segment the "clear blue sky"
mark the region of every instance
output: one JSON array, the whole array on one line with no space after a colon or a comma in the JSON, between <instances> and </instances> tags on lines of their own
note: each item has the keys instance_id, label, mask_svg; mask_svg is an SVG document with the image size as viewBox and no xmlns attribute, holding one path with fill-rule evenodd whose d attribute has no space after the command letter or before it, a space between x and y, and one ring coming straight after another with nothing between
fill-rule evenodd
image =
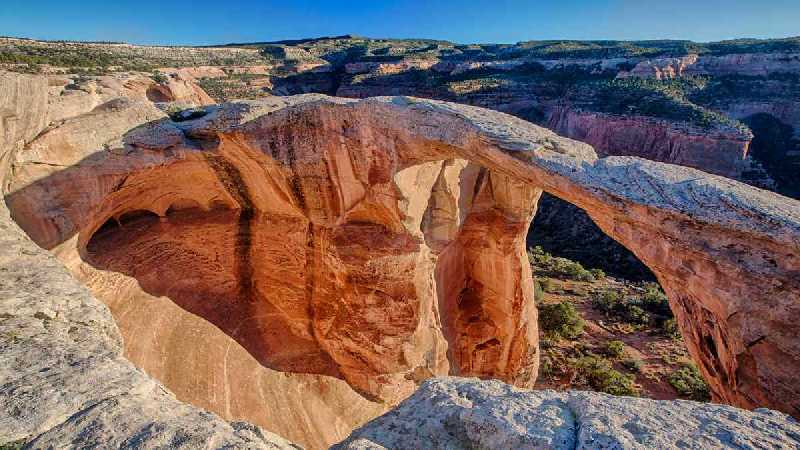
<instances>
[{"instance_id":1,"label":"clear blue sky","mask_svg":"<svg viewBox=\"0 0 800 450\"><path fill-rule=\"evenodd\" d=\"M45 39L100 40L124 41L143 44L206 44L286 39L351 33L371 37L418 37L444 39L462 43L487 42L507 43L535 39L689 39L697 41L719 40L740 37L783 37L800 34L800 0L553 0L549 1L497 0L314 1L308 0L255 1L249 0L0 0L0 34Z\"/></svg>"}]
</instances>

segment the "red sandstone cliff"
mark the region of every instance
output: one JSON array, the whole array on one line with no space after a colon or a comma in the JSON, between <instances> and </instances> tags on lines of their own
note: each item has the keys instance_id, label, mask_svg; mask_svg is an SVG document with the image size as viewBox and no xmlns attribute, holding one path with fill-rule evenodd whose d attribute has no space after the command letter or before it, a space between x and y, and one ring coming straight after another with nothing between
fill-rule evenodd
<instances>
[{"instance_id":1,"label":"red sandstone cliff","mask_svg":"<svg viewBox=\"0 0 800 450\"><path fill-rule=\"evenodd\" d=\"M600 155L634 156L697 168L712 173L738 179L742 170L752 136L741 132L704 130L684 124L641 116L620 116L594 112L576 110L561 106L553 108L549 113L546 126L557 133L592 145Z\"/></svg>"}]
</instances>

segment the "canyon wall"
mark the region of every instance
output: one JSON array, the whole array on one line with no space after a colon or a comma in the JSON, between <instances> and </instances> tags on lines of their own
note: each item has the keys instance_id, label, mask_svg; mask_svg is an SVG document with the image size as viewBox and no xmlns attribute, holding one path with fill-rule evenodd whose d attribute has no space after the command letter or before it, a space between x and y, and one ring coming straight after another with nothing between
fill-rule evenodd
<instances>
[{"instance_id":1,"label":"canyon wall","mask_svg":"<svg viewBox=\"0 0 800 450\"><path fill-rule=\"evenodd\" d=\"M593 146L600 156L632 156L702 169L706 172L717 174L732 178L739 178L745 166L745 161L752 135L734 131L718 131L702 129L669 121L639 116L620 116L588 111L581 111L562 106L549 109L546 127L561 135L587 143Z\"/></svg>"},{"instance_id":2,"label":"canyon wall","mask_svg":"<svg viewBox=\"0 0 800 450\"><path fill-rule=\"evenodd\" d=\"M695 75L706 75L723 76L727 75L766 76L778 73L800 73L800 54L774 52L776 53L747 53L720 55L689 55L681 57L656 58L640 60L631 60L636 64L633 69L622 74L623 77L633 76L649 78L664 79Z\"/></svg>"}]
</instances>

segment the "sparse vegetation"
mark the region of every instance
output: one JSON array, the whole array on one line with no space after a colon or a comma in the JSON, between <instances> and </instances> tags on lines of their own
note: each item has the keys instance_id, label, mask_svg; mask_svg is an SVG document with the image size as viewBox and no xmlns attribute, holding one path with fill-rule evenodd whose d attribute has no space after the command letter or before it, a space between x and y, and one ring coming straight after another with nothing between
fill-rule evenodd
<instances>
[{"instance_id":1,"label":"sparse vegetation","mask_svg":"<svg viewBox=\"0 0 800 450\"><path fill-rule=\"evenodd\" d=\"M604 277L605 273L598 269L586 270L580 263L564 258L553 256L543 250L540 245L528 250L529 261L539 269L547 273L552 277L587 282L595 281L600 276Z\"/></svg>"},{"instance_id":2,"label":"sparse vegetation","mask_svg":"<svg viewBox=\"0 0 800 450\"><path fill-rule=\"evenodd\" d=\"M625 346L623 342L619 340L610 340L612 341L607 341L604 350L605 354L612 358L616 359L620 359L625 356Z\"/></svg>"},{"instance_id":3,"label":"sparse vegetation","mask_svg":"<svg viewBox=\"0 0 800 450\"><path fill-rule=\"evenodd\" d=\"M555 338L577 339L582 333L584 326L584 322L581 318L572 304L568 302L562 302L555 304L543 304L539 305L539 323L545 333Z\"/></svg>"},{"instance_id":4,"label":"sparse vegetation","mask_svg":"<svg viewBox=\"0 0 800 450\"><path fill-rule=\"evenodd\" d=\"M615 395L638 396L639 392L634 383L634 377L630 375L624 374L614 369L609 361L597 356L589 355L580 358L574 361L573 365L577 373L578 381L583 382L587 384L597 391Z\"/></svg>"},{"instance_id":5,"label":"sparse vegetation","mask_svg":"<svg viewBox=\"0 0 800 450\"><path fill-rule=\"evenodd\" d=\"M168 77L162 73L157 71L151 74L151 77L156 83L161 84L166 84L168 81Z\"/></svg>"},{"instance_id":6,"label":"sparse vegetation","mask_svg":"<svg viewBox=\"0 0 800 450\"><path fill-rule=\"evenodd\" d=\"M665 320L661 322L660 328L663 334L677 340L681 339L681 335L676 321L673 317Z\"/></svg>"},{"instance_id":7,"label":"sparse vegetation","mask_svg":"<svg viewBox=\"0 0 800 450\"><path fill-rule=\"evenodd\" d=\"M694 92L704 90L709 80L704 77L689 77L662 80L633 77L635 78L614 79L582 84L570 93L570 98L583 108L604 113L623 115L638 115L684 122L703 128L726 128L749 134L749 128L740 122L722 114L694 103L689 98Z\"/></svg>"},{"instance_id":8,"label":"sparse vegetation","mask_svg":"<svg viewBox=\"0 0 800 450\"><path fill-rule=\"evenodd\" d=\"M707 384L700 373L699 369L693 363L688 363L671 374L668 379L669 384L682 396L698 401L706 401L710 400L710 392Z\"/></svg>"},{"instance_id":9,"label":"sparse vegetation","mask_svg":"<svg viewBox=\"0 0 800 450\"><path fill-rule=\"evenodd\" d=\"M667 322L672 319L672 313L666 296L657 283L644 283L643 288L643 294L636 296L625 296L614 290L605 290L597 292L593 299L593 306L598 310L604 313L610 319L624 322L639 327L652 324L662 328L666 334L674 335L674 323L668 324Z\"/></svg>"},{"instance_id":10,"label":"sparse vegetation","mask_svg":"<svg viewBox=\"0 0 800 450\"><path fill-rule=\"evenodd\" d=\"M25 441L23 440L19 440L17 441L9 442L1 444L0 445L0 450L18 450L22 449L25 445Z\"/></svg>"},{"instance_id":11,"label":"sparse vegetation","mask_svg":"<svg viewBox=\"0 0 800 450\"><path fill-rule=\"evenodd\" d=\"M640 359L631 358L626 360L622 361L622 365L629 371L638 373L641 372L644 366L644 362Z\"/></svg>"}]
</instances>

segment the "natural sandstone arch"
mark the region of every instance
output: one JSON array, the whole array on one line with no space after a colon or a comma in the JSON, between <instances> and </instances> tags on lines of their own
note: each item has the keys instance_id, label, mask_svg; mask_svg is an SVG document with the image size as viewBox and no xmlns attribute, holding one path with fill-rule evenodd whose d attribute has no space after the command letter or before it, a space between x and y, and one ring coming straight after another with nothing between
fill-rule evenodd
<instances>
[{"instance_id":1,"label":"natural sandstone arch","mask_svg":"<svg viewBox=\"0 0 800 450\"><path fill-rule=\"evenodd\" d=\"M800 311L800 207L797 202L691 169L630 158L597 159L591 148L500 113L439 102L402 98L351 101L315 96L211 107L206 117L182 123L163 121L135 129L126 135L124 151L107 153L30 183L22 170L7 199L19 223L41 244L69 260L82 251L98 226L121 210L141 208L166 209L178 199L228 206L236 240L230 262L249 260L249 265L231 264L231 286L267 302L244 303L272 326L284 316L281 337L294 343L285 347L314 357L287 356L279 361L258 361L278 368L338 376L367 397L393 401L409 392L420 378L446 372L501 378L525 386L534 382L537 362L535 314L522 242L541 188L586 210L604 231L633 251L656 275L670 298L691 352L711 383L716 399L746 407L767 406L796 414L800 388L794 380L800 361L800 345L793 321ZM294 361L322 363L318 371L281 366ZM275 344L265 328L262 342Z\"/></svg>"}]
</instances>

